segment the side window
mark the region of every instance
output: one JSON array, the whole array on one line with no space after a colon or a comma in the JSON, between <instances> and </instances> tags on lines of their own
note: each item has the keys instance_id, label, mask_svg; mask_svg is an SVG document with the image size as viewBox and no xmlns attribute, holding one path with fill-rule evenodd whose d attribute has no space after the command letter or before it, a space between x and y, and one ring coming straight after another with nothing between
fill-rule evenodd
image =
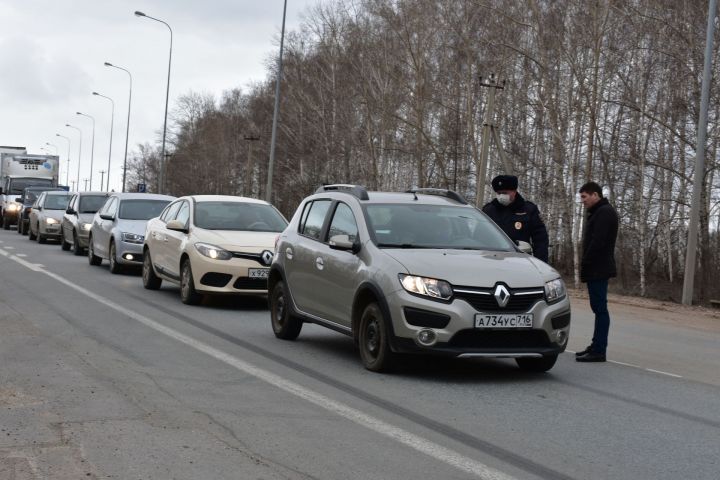
<instances>
[{"instance_id":1,"label":"side window","mask_svg":"<svg viewBox=\"0 0 720 480\"><path fill-rule=\"evenodd\" d=\"M174 219L181 222L185 225L187 225L189 219L190 213L190 209L188 201L182 201L177 215Z\"/></svg>"},{"instance_id":2,"label":"side window","mask_svg":"<svg viewBox=\"0 0 720 480\"><path fill-rule=\"evenodd\" d=\"M175 217L180 206L181 202L175 202L167 207L163 213L160 218L166 224L170 219L171 221Z\"/></svg>"},{"instance_id":3,"label":"side window","mask_svg":"<svg viewBox=\"0 0 720 480\"><path fill-rule=\"evenodd\" d=\"M298 232L302 232L304 228L305 224L313 202L309 202L305 204L304 209L302 213L298 228Z\"/></svg>"},{"instance_id":4,"label":"side window","mask_svg":"<svg viewBox=\"0 0 720 480\"><path fill-rule=\"evenodd\" d=\"M309 209L306 220L302 226L301 234L315 239L320 240L320 237L324 220L331 203L331 200L318 200L313 202Z\"/></svg>"},{"instance_id":5,"label":"side window","mask_svg":"<svg viewBox=\"0 0 720 480\"><path fill-rule=\"evenodd\" d=\"M114 216L116 215L118 204L118 202L117 198L112 198L108 204L106 210L106 214Z\"/></svg>"},{"instance_id":6,"label":"side window","mask_svg":"<svg viewBox=\"0 0 720 480\"><path fill-rule=\"evenodd\" d=\"M42 203L44 197L44 193L42 193L37 199L31 208L36 209L43 204Z\"/></svg>"},{"instance_id":7,"label":"side window","mask_svg":"<svg viewBox=\"0 0 720 480\"><path fill-rule=\"evenodd\" d=\"M339 203L336 209L329 227L328 235L328 239L336 235L347 235L350 241L354 242L357 238L358 232L357 223L350 207L344 203Z\"/></svg>"}]
</instances>

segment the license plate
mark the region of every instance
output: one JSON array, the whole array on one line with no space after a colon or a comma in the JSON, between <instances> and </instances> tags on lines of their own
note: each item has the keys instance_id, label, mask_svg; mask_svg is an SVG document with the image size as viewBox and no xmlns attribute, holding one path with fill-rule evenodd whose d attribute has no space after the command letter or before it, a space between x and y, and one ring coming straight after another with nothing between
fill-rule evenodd
<instances>
[{"instance_id":1,"label":"license plate","mask_svg":"<svg viewBox=\"0 0 720 480\"><path fill-rule=\"evenodd\" d=\"M257 268L255 269L248 269L248 277L251 278L256 278L267 279L269 275L269 269L265 268Z\"/></svg>"},{"instance_id":2,"label":"license plate","mask_svg":"<svg viewBox=\"0 0 720 480\"><path fill-rule=\"evenodd\" d=\"M475 328L531 328L533 325L533 314L475 314Z\"/></svg>"}]
</instances>

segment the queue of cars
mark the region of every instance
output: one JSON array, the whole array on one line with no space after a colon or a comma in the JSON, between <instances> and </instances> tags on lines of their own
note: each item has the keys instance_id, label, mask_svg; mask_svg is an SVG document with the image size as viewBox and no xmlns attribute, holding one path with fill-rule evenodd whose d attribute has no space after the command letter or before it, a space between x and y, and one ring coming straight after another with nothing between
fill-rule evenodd
<instances>
[{"instance_id":1,"label":"queue of cars","mask_svg":"<svg viewBox=\"0 0 720 480\"><path fill-rule=\"evenodd\" d=\"M247 197L195 195L178 198L151 194L84 192L44 192L39 195L29 215L29 234L40 242L57 237L63 249L82 253L85 244L90 265L99 265L107 258L112 274L133 266L142 270L143 287L156 291L164 281L180 285L181 302L198 305L206 294L269 295L270 321L275 336L286 341L298 338L304 323L313 323L353 337L364 366L373 372L390 370L401 353L418 353L460 357L513 357L521 369L538 372L550 370L567 344L571 317L569 300L559 273L531 255L530 244L515 244L485 215L452 190L416 189L405 192L370 192L356 185L327 185L303 200L289 223L271 204Z\"/></svg>"}]
</instances>

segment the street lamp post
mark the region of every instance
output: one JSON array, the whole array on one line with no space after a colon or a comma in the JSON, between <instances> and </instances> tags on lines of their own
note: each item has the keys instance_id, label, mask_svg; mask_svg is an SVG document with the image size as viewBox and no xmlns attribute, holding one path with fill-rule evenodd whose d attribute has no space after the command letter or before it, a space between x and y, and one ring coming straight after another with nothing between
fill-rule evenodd
<instances>
[{"instance_id":1,"label":"street lamp post","mask_svg":"<svg viewBox=\"0 0 720 480\"><path fill-rule=\"evenodd\" d=\"M58 137L64 138L68 143L67 167L66 170L66 180L65 185L70 186L69 180L70 162L71 141L69 137L61 135L58 133L54 134Z\"/></svg>"},{"instance_id":2,"label":"street lamp post","mask_svg":"<svg viewBox=\"0 0 720 480\"><path fill-rule=\"evenodd\" d=\"M93 174L94 156L94 150L95 128L95 120L93 116L79 112L75 112L78 115L87 117L91 119L93 123L93 128L91 148L91 157L90 174L89 179L90 185L90 189L92 189L92 178Z\"/></svg>"},{"instance_id":3,"label":"street lamp post","mask_svg":"<svg viewBox=\"0 0 720 480\"><path fill-rule=\"evenodd\" d=\"M108 62L105 62L105 66L115 68L124 71L128 74L130 83L128 102L128 108L127 119L125 148L123 168L122 187L122 192L125 192L126 188L127 157L128 145L129 134L130 114L131 110L132 88L132 76L130 72L126 69L112 64Z\"/></svg>"},{"instance_id":4,"label":"street lamp post","mask_svg":"<svg viewBox=\"0 0 720 480\"><path fill-rule=\"evenodd\" d=\"M270 152L266 192L266 201L271 202L274 159L275 152L276 136L280 95L280 90L283 68L283 55L284 37L287 0L284 1L282 26L281 31L281 37L280 50L278 62L278 67L273 118Z\"/></svg>"},{"instance_id":5,"label":"street lamp post","mask_svg":"<svg viewBox=\"0 0 720 480\"><path fill-rule=\"evenodd\" d=\"M93 92L93 95L101 97L106 99L110 101L112 106L111 113L110 139L107 173L107 184L106 191L110 192L110 174L112 149L112 145L114 124L114 101L109 97L101 94L97 92ZM101 184L100 188L103 188L101 179Z\"/></svg>"},{"instance_id":6,"label":"street lamp post","mask_svg":"<svg viewBox=\"0 0 720 480\"><path fill-rule=\"evenodd\" d=\"M80 185L80 171L81 163L82 141L82 133L81 129L75 126L68 124L64 125L69 128L72 128L78 131L79 135L79 145L78 162L77 185L77 191L79 191Z\"/></svg>"},{"instance_id":7,"label":"street lamp post","mask_svg":"<svg viewBox=\"0 0 720 480\"><path fill-rule=\"evenodd\" d=\"M168 71L165 108L163 133L162 140L162 148L160 160L161 163L160 170L159 193L163 193L163 188L165 180L165 155L166 143L167 121L170 79L172 56L173 33L171 27L164 21L154 17L146 15L145 13L139 11L135 11L134 14L139 17L147 18L163 24L169 29L170 35L170 42L168 66Z\"/></svg>"},{"instance_id":8,"label":"street lamp post","mask_svg":"<svg viewBox=\"0 0 720 480\"><path fill-rule=\"evenodd\" d=\"M50 146L54 148L55 148L55 153L57 156L58 152L58 147L55 145L48 142L47 141L45 145Z\"/></svg>"}]
</instances>

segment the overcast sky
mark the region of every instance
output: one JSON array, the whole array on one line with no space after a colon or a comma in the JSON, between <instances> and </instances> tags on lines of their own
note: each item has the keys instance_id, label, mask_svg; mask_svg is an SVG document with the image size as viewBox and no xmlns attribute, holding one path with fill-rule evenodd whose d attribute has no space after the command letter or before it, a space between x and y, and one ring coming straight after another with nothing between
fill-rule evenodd
<instances>
[{"instance_id":1,"label":"overcast sky","mask_svg":"<svg viewBox=\"0 0 720 480\"><path fill-rule=\"evenodd\" d=\"M173 57L170 90L170 110L177 97L191 90L217 94L234 87L246 88L248 84L265 79L267 58L277 53L282 17L283 0L0 0L0 145L25 146L29 153L41 153L47 142L58 146L61 161L61 183L65 182L68 142L55 133L71 138L70 181L77 177L79 137L77 131L64 126L69 123L82 129L81 179L89 177L92 120L75 115L78 110L96 118L93 185L98 189L100 182L98 171L107 169L109 147L111 106L109 101L91 94L94 90L115 100L115 116L112 155L111 188L120 189L123 163L129 81L125 72L104 66L106 61L128 69L133 74L133 93L129 140L129 151L138 143L153 141L163 125L169 42L169 31L163 24L134 16L133 11L138 10L167 22L173 28ZM288 0L286 30L298 29L305 11L319 0Z\"/></svg>"}]
</instances>

